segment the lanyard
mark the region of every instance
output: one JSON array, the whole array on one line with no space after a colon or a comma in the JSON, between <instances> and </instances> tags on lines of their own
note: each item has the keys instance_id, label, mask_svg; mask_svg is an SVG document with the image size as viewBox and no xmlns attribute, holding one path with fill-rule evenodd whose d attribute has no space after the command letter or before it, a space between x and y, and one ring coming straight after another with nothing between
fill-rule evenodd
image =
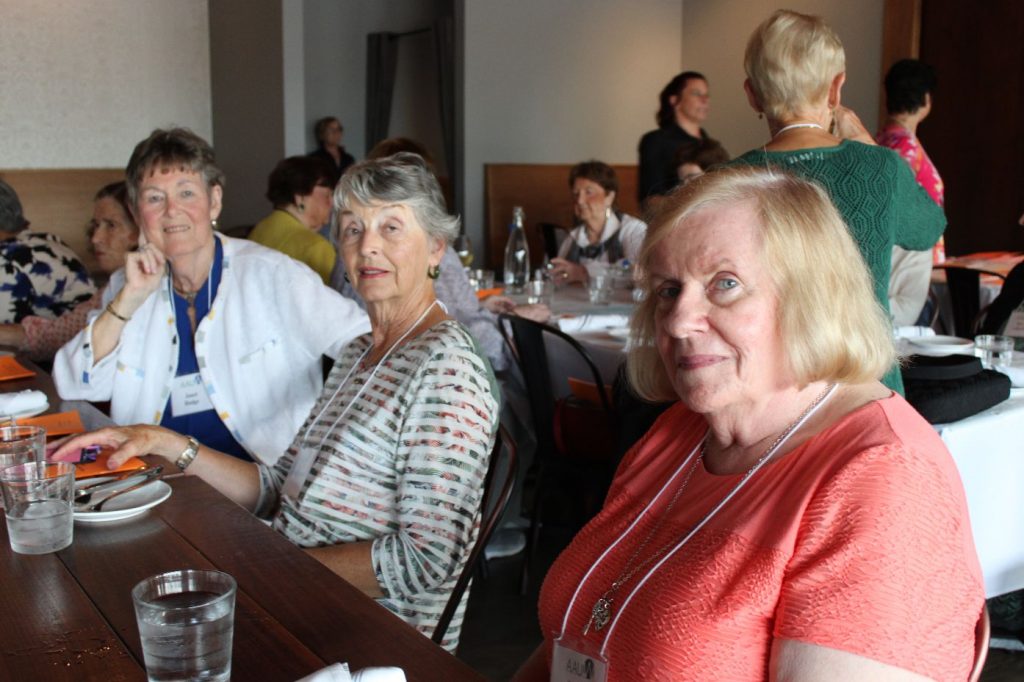
<instances>
[{"instance_id":1,"label":"lanyard","mask_svg":"<svg viewBox=\"0 0 1024 682\"><path fill-rule=\"evenodd\" d=\"M402 335L395 343L390 346L375 365L364 383L360 386L355 395L345 406L340 414L325 432L316 448L310 447L309 438L311 431L323 416L325 412L347 384L355 371L372 348L372 344L366 348L349 370L342 381L312 420L298 443L299 448L282 489L282 496L297 500L302 485L308 476L319 453L322 449L327 437L347 414L352 406L358 401L366 387L370 384L376 372L387 359L395 348L400 345L413 330L417 328L438 301L434 300Z\"/></svg>"},{"instance_id":2,"label":"lanyard","mask_svg":"<svg viewBox=\"0 0 1024 682\"><path fill-rule=\"evenodd\" d=\"M612 634L619 620L634 597L653 574L674 555L722 509L745 485L762 466L771 460L773 456L803 424L821 408L835 392L838 385L834 384L819 402L806 412L772 448L743 477L717 505L711 510L668 552L647 571L630 592L615 613L610 623L600 650L600 656L604 656ZM681 472L700 449L706 437L706 433L687 458L630 525L609 548L604 551L583 577L568 606L563 621L560 638L564 636L570 612L585 582L616 545L626 537L649 510L676 476Z\"/></svg>"}]
</instances>

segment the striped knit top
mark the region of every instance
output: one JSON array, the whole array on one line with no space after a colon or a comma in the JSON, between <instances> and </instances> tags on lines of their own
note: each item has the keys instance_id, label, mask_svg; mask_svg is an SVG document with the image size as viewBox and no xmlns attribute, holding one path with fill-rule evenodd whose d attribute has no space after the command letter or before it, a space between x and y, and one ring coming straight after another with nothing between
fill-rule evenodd
<instances>
[{"instance_id":1,"label":"striped knit top","mask_svg":"<svg viewBox=\"0 0 1024 682\"><path fill-rule=\"evenodd\" d=\"M272 526L301 548L372 540L372 563L384 597L380 603L430 637L478 534L483 485L499 414L498 390L491 369L468 332L457 321L444 320L393 351L375 371L373 366L355 366L373 340L367 334L352 341L329 375L324 390L293 443L273 467L261 467L261 493L256 513L265 515L277 507ZM316 457L296 499L279 494L300 448L316 448ZM442 645L454 652L469 594L467 589Z\"/></svg>"}]
</instances>

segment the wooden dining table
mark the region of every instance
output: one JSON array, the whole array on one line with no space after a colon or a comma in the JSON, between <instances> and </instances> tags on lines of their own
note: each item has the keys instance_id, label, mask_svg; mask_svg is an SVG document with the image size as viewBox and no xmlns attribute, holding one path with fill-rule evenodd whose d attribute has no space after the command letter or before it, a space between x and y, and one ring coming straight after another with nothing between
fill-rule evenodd
<instances>
[{"instance_id":1,"label":"wooden dining table","mask_svg":"<svg viewBox=\"0 0 1024 682\"><path fill-rule=\"evenodd\" d=\"M216 569L232 575L238 584L231 674L235 680L293 681L336 662L347 662L352 670L373 666L402 667L408 680L482 680L480 675L288 541L250 513L195 476L165 476L173 492L165 502L133 518L104 523L75 523L73 545L57 553L35 556L15 554L10 548L5 527L0 532L0 680L146 680L142 651L131 598L131 587L148 576L177 569ZM34 378L0 383L0 392L37 388L51 396L51 410L78 409L88 427L99 426L107 418L89 404L59 401L48 376L39 370Z\"/></svg>"}]
</instances>

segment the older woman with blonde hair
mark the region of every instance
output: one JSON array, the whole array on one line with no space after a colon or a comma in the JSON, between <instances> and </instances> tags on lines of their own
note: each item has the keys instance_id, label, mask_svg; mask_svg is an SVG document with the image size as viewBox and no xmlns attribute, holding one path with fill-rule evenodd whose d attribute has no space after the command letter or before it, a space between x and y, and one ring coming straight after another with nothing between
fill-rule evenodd
<instances>
[{"instance_id":1,"label":"older woman with blonde hair","mask_svg":"<svg viewBox=\"0 0 1024 682\"><path fill-rule=\"evenodd\" d=\"M728 168L699 177L670 197L650 227L640 261L646 297L634 316L628 370L638 393L649 399L678 399L622 461L603 509L575 538L549 571L539 599L544 644L520 672L519 680L548 680L548 670L604 670L607 680L683 679L706 680L964 680L971 668L975 626L983 610L984 591L957 469L937 434L903 399L877 381L896 357L887 318L872 294L871 279L837 212L820 186L789 174L762 169Z\"/></svg>"},{"instance_id":2,"label":"older woman with blonde hair","mask_svg":"<svg viewBox=\"0 0 1024 682\"><path fill-rule=\"evenodd\" d=\"M433 283L444 250L458 232L458 219L447 214L437 180L419 156L405 153L354 165L342 178L335 194L336 208L350 214L341 233L341 253L354 287L366 303L372 331L352 341L331 371L323 391L285 454L273 465L246 463L197 442L184 468L259 515L271 518L274 529L428 636L432 635L478 533L482 490L498 418L498 393L492 372L471 335L447 314L434 295ZM109 460L113 467L135 454L152 453L173 462L185 445L183 436L156 426L141 425L99 431L72 440L53 455L57 460L85 445L100 444L117 448ZM467 590L442 644L454 651L468 597Z\"/></svg>"},{"instance_id":3,"label":"older woman with blonde hair","mask_svg":"<svg viewBox=\"0 0 1024 682\"><path fill-rule=\"evenodd\" d=\"M872 274L874 292L881 305L888 311L888 290L893 245L910 250L929 250L942 234L946 221L942 208L936 205L916 182L911 171L895 152L878 146L853 112L841 105L841 93L846 78L844 49L838 37L821 18L780 9L756 29L749 40L743 61L747 76L744 86L751 107L766 119L771 138L763 145L739 157L735 162L749 165L783 167L823 184L846 222ZM893 389L903 390L898 368L892 366L882 382Z\"/></svg>"}]
</instances>

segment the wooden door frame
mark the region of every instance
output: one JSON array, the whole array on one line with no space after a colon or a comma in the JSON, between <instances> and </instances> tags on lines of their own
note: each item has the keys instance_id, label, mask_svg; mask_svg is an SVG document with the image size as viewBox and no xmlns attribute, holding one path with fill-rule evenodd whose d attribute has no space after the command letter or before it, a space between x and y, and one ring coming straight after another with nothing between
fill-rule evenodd
<instances>
[{"instance_id":1,"label":"wooden door frame","mask_svg":"<svg viewBox=\"0 0 1024 682\"><path fill-rule=\"evenodd\" d=\"M893 63L903 58L919 58L921 31L921 17L923 0L885 0L884 8L881 71L878 122L876 129L880 129L887 119L886 98L884 84L884 77Z\"/></svg>"}]
</instances>

